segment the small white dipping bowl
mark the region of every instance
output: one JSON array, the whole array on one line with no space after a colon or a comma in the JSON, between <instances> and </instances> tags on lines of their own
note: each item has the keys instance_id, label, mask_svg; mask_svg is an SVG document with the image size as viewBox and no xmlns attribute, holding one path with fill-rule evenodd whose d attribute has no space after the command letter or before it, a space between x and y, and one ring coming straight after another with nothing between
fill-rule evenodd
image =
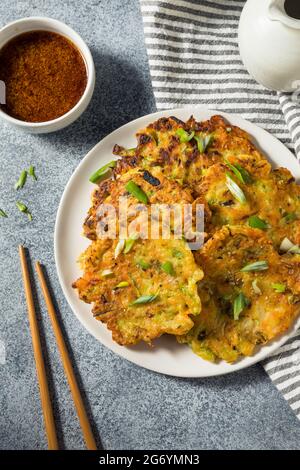
<instances>
[{"instance_id":1,"label":"small white dipping bowl","mask_svg":"<svg viewBox=\"0 0 300 470\"><path fill-rule=\"evenodd\" d=\"M87 83L86 88L82 96L78 102L73 108L63 115L53 120L44 122L34 123L20 120L10 116L0 109L0 117L7 122L24 131L37 134L54 132L63 128L73 123L86 109L92 97L95 84L95 68L93 59L90 50L82 38L71 28L65 24L57 20L45 17L30 17L21 19L8 24L0 30L0 49L8 42L17 36L23 33L39 30L54 32L62 35L70 40L79 50L85 62L87 73Z\"/></svg>"}]
</instances>

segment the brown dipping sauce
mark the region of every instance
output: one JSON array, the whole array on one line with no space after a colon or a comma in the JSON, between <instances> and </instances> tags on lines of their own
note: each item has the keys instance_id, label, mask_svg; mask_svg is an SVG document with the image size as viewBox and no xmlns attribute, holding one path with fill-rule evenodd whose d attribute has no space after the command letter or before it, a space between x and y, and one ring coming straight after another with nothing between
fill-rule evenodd
<instances>
[{"instance_id":1,"label":"brown dipping sauce","mask_svg":"<svg viewBox=\"0 0 300 470\"><path fill-rule=\"evenodd\" d=\"M0 50L0 78L6 85L6 105L1 105L1 109L11 116L20 120L30 122L46 122L57 118L63 115L73 108L80 99L84 92L87 84L87 72L84 60L80 52L72 42L60 34L46 31L33 31L16 36Z\"/></svg>"}]
</instances>

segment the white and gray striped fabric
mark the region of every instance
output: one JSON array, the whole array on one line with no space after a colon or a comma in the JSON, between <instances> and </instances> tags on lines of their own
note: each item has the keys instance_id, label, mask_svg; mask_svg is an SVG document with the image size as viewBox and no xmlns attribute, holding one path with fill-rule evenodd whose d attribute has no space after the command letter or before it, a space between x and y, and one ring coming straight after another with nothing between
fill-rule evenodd
<instances>
[{"instance_id":1,"label":"white and gray striped fabric","mask_svg":"<svg viewBox=\"0 0 300 470\"><path fill-rule=\"evenodd\" d=\"M259 85L249 76L240 59L237 38L238 22L245 0L140 0L144 27L145 39L149 60L152 83L158 110L180 107L191 104L200 105L207 105L211 108L239 114L269 131L300 156L300 108L290 94L272 92ZM265 370L300 419L300 331L274 354L263 363Z\"/></svg>"}]
</instances>

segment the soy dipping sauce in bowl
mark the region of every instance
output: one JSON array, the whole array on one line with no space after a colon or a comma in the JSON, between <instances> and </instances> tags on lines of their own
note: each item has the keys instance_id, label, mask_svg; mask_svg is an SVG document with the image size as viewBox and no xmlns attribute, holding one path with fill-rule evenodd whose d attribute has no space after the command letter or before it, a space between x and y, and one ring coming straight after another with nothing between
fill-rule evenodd
<instances>
[{"instance_id":1,"label":"soy dipping sauce in bowl","mask_svg":"<svg viewBox=\"0 0 300 470\"><path fill-rule=\"evenodd\" d=\"M82 56L78 49L66 38L59 34L48 31L33 31L16 36L4 46L0 52L0 79L5 83L6 91L6 104L2 105L2 109L11 116L22 121L33 122L43 122L53 120L65 114L75 106L82 96L86 87L87 81L86 67Z\"/></svg>"},{"instance_id":2,"label":"soy dipping sauce in bowl","mask_svg":"<svg viewBox=\"0 0 300 470\"><path fill-rule=\"evenodd\" d=\"M18 27L16 31L21 30L19 34L9 34L10 38L5 42L1 41L1 36L6 28L11 28L12 24L0 31L0 82L5 84L5 102L0 105L0 116L18 127L36 133L49 132L60 129L73 122L86 108L91 98L94 89L95 77L94 64L89 49L77 33L59 21L45 18L30 18L15 22L25 26L25 31ZM33 22L33 30L28 30L28 20ZM43 30L42 26L47 26Z\"/></svg>"}]
</instances>

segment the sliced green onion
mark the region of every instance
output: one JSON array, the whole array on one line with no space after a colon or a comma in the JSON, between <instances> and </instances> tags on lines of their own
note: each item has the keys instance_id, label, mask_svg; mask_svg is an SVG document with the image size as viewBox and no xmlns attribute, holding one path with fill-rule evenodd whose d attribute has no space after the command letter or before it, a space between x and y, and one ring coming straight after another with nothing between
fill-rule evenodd
<instances>
[{"instance_id":1,"label":"sliced green onion","mask_svg":"<svg viewBox=\"0 0 300 470\"><path fill-rule=\"evenodd\" d=\"M132 305L136 305L147 304L152 302L158 298L158 294L153 294L155 295L145 295L141 296L135 300L135 301L130 304Z\"/></svg>"},{"instance_id":2,"label":"sliced green onion","mask_svg":"<svg viewBox=\"0 0 300 470\"><path fill-rule=\"evenodd\" d=\"M268 229L269 227L268 223L262 219L257 216L253 215L248 218L248 224L250 227L259 229L264 230Z\"/></svg>"},{"instance_id":3,"label":"sliced green onion","mask_svg":"<svg viewBox=\"0 0 300 470\"><path fill-rule=\"evenodd\" d=\"M262 293L262 292L258 285L257 284L257 279L256 279L252 281L252 287L254 291L257 295L261 295Z\"/></svg>"},{"instance_id":4,"label":"sliced green onion","mask_svg":"<svg viewBox=\"0 0 300 470\"><path fill-rule=\"evenodd\" d=\"M278 283L274 283L273 282L272 287L275 291L277 293L284 293L286 289L286 285L284 284Z\"/></svg>"},{"instance_id":5,"label":"sliced green onion","mask_svg":"<svg viewBox=\"0 0 300 470\"><path fill-rule=\"evenodd\" d=\"M300 254L300 249L299 245L294 245L293 247L288 250L288 253L296 254Z\"/></svg>"},{"instance_id":6,"label":"sliced green onion","mask_svg":"<svg viewBox=\"0 0 300 470\"><path fill-rule=\"evenodd\" d=\"M295 246L286 236L281 243L279 250L283 252L287 252Z\"/></svg>"},{"instance_id":7,"label":"sliced green onion","mask_svg":"<svg viewBox=\"0 0 300 470\"><path fill-rule=\"evenodd\" d=\"M124 239L120 239L117 244L116 246L114 255L115 259L120 255L123 250L125 246L125 241Z\"/></svg>"},{"instance_id":8,"label":"sliced green onion","mask_svg":"<svg viewBox=\"0 0 300 470\"><path fill-rule=\"evenodd\" d=\"M27 206L22 203L18 201L17 200L16 205L19 210L20 211L25 213L26 211L27 213Z\"/></svg>"},{"instance_id":9,"label":"sliced green onion","mask_svg":"<svg viewBox=\"0 0 300 470\"><path fill-rule=\"evenodd\" d=\"M245 308L246 307L251 303L249 301L242 292L234 299L233 312L234 320L238 320L240 315Z\"/></svg>"},{"instance_id":10,"label":"sliced green onion","mask_svg":"<svg viewBox=\"0 0 300 470\"><path fill-rule=\"evenodd\" d=\"M180 142L183 143L189 142L193 137L194 137L195 133L193 130L190 134L182 128L179 128L176 132L176 133L180 138Z\"/></svg>"},{"instance_id":11,"label":"sliced green onion","mask_svg":"<svg viewBox=\"0 0 300 470\"><path fill-rule=\"evenodd\" d=\"M246 170L239 165L237 164L232 164L227 160L225 160L226 165L229 167L239 180L241 183L246 184L251 182L252 180L247 170Z\"/></svg>"},{"instance_id":12,"label":"sliced green onion","mask_svg":"<svg viewBox=\"0 0 300 470\"><path fill-rule=\"evenodd\" d=\"M141 187L137 185L134 181L130 180L125 186L127 191L135 197L141 202L145 204L149 203L148 202L148 197Z\"/></svg>"},{"instance_id":13,"label":"sliced green onion","mask_svg":"<svg viewBox=\"0 0 300 470\"><path fill-rule=\"evenodd\" d=\"M20 212L22 212L26 214L27 214L28 218L31 222L32 218L32 216L28 209L26 205L19 201L18 202L17 200L16 205Z\"/></svg>"},{"instance_id":14,"label":"sliced green onion","mask_svg":"<svg viewBox=\"0 0 300 470\"><path fill-rule=\"evenodd\" d=\"M18 180L15 185L15 189L17 190L24 187L27 177L27 171L25 170L23 170Z\"/></svg>"},{"instance_id":15,"label":"sliced green onion","mask_svg":"<svg viewBox=\"0 0 300 470\"><path fill-rule=\"evenodd\" d=\"M6 213L5 214L4 210L0 209L0 216L3 217L7 218L8 217Z\"/></svg>"},{"instance_id":16,"label":"sliced green onion","mask_svg":"<svg viewBox=\"0 0 300 470\"><path fill-rule=\"evenodd\" d=\"M267 262L265 261L258 261L253 263L252 263L245 266L241 269L241 272L260 271L267 270L268 268L269 267Z\"/></svg>"},{"instance_id":17,"label":"sliced green onion","mask_svg":"<svg viewBox=\"0 0 300 470\"><path fill-rule=\"evenodd\" d=\"M37 180L37 178L35 174L35 170L34 166L31 165L28 170L28 174L35 180Z\"/></svg>"},{"instance_id":18,"label":"sliced green onion","mask_svg":"<svg viewBox=\"0 0 300 470\"><path fill-rule=\"evenodd\" d=\"M234 197L242 204L246 202L246 198L244 193L242 190L235 182L227 172L226 175L226 185L229 190Z\"/></svg>"},{"instance_id":19,"label":"sliced green onion","mask_svg":"<svg viewBox=\"0 0 300 470\"><path fill-rule=\"evenodd\" d=\"M124 254L126 254L130 251L134 244L136 240L134 239L127 239L125 242Z\"/></svg>"},{"instance_id":20,"label":"sliced green onion","mask_svg":"<svg viewBox=\"0 0 300 470\"><path fill-rule=\"evenodd\" d=\"M237 163L235 163L235 166L236 168L240 173L246 185L247 184L251 184L253 181L253 180L251 176L247 170Z\"/></svg>"},{"instance_id":21,"label":"sliced green onion","mask_svg":"<svg viewBox=\"0 0 300 470\"><path fill-rule=\"evenodd\" d=\"M128 287L129 285L130 284L126 281L122 281L116 285L115 288L115 289L120 288Z\"/></svg>"},{"instance_id":22,"label":"sliced green onion","mask_svg":"<svg viewBox=\"0 0 300 470\"><path fill-rule=\"evenodd\" d=\"M116 165L116 161L111 161L99 169L94 173L93 173L89 179L89 181L96 184L97 183L98 183L104 179L106 179L109 175L111 171L111 169L115 167Z\"/></svg>"},{"instance_id":23,"label":"sliced green onion","mask_svg":"<svg viewBox=\"0 0 300 470\"><path fill-rule=\"evenodd\" d=\"M149 268L151 266L150 263L147 262L143 260L139 260L138 262L137 260L137 265L141 268L145 270Z\"/></svg>"},{"instance_id":24,"label":"sliced green onion","mask_svg":"<svg viewBox=\"0 0 300 470\"><path fill-rule=\"evenodd\" d=\"M280 251L293 254L300 254L300 249L299 245L293 244L288 238L284 238L280 246Z\"/></svg>"},{"instance_id":25,"label":"sliced green onion","mask_svg":"<svg viewBox=\"0 0 300 470\"><path fill-rule=\"evenodd\" d=\"M168 274L172 276L176 275L175 274L174 268L172 263L168 261L162 264L161 265L161 269Z\"/></svg>"},{"instance_id":26,"label":"sliced green onion","mask_svg":"<svg viewBox=\"0 0 300 470\"><path fill-rule=\"evenodd\" d=\"M210 134L204 137L195 135L194 137L197 142L198 149L201 154L205 153L205 152L208 147L212 142L213 138L213 136L214 135Z\"/></svg>"},{"instance_id":27,"label":"sliced green onion","mask_svg":"<svg viewBox=\"0 0 300 470\"><path fill-rule=\"evenodd\" d=\"M183 256L182 252L180 250L174 249L172 251L172 255L176 258L181 259Z\"/></svg>"},{"instance_id":28,"label":"sliced green onion","mask_svg":"<svg viewBox=\"0 0 300 470\"><path fill-rule=\"evenodd\" d=\"M113 271L110 269L105 269L107 270L103 270L101 274L103 277L109 277L113 275Z\"/></svg>"},{"instance_id":29,"label":"sliced green onion","mask_svg":"<svg viewBox=\"0 0 300 470\"><path fill-rule=\"evenodd\" d=\"M139 235L138 234L134 234L129 238L125 241L124 255L125 254L126 254L130 251L133 246L135 242L139 237Z\"/></svg>"},{"instance_id":30,"label":"sliced green onion","mask_svg":"<svg viewBox=\"0 0 300 470\"><path fill-rule=\"evenodd\" d=\"M289 223L295 221L297 218L297 214L292 212L293 213L287 213L281 220L282 223Z\"/></svg>"}]
</instances>

